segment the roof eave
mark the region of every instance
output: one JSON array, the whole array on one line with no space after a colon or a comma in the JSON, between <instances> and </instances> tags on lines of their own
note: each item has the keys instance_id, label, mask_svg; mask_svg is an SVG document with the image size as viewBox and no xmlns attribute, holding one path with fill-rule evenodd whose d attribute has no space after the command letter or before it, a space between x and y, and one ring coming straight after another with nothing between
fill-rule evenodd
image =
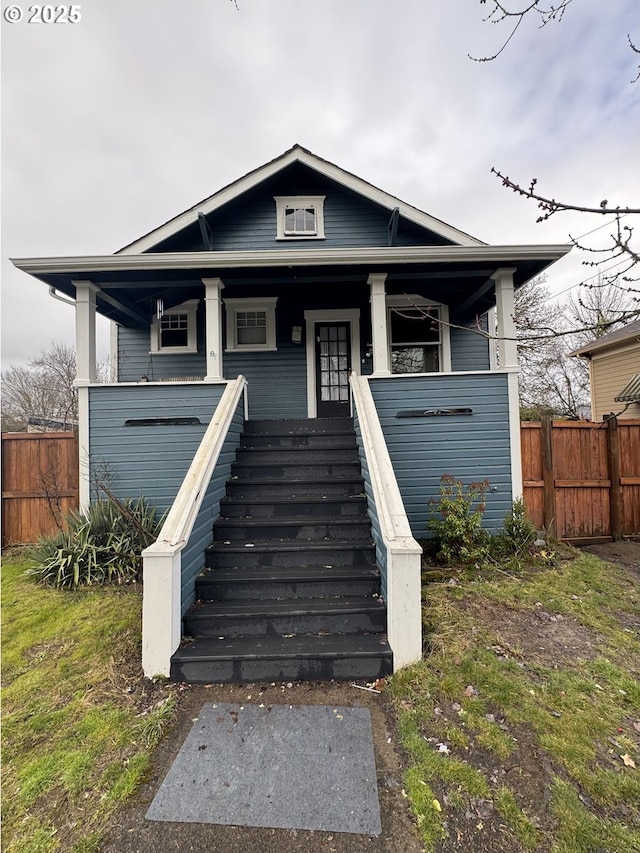
<instances>
[{"instance_id":1,"label":"roof eave","mask_svg":"<svg viewBox=\"0 0 640 853\"><path fill-rule=\"evenodd\" d=\"M548 266L571 251L571 245L565 244L548 245L469 246L342 248L280 249L259 251L154 253L30 258L11 259L15 267L33 276L58 274L63 275L88 275L94 272L120 272L140 270L158 270L248 268L287 266L313 266L370 264L375 265L399 263L411 264L434 262L490 262L499 267L522 261L539 261Z\"/></svg>"}]
</instances>

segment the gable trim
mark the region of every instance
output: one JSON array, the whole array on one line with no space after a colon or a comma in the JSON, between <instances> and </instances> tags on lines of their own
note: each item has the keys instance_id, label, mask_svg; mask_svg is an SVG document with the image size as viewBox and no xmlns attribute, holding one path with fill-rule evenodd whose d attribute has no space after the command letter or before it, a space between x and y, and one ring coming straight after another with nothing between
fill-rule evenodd
<instances>
[{"instance_id":1,"label":"gable trim","mask_svg":"<svg viewBox=\"0 0 640 853\"><path fill-rule=\"evenodd\" d=\"M341 185L392 211L397 207L401 216L410 221L462 246L482 246L486 244L389 194L351 173L317 156L298 144L279 157L252 171L135 241L119 250L116 254L135 254L145 252L197 221L199 213L207 215L240 196L294 163L299 162Z\"/></svg>"}]
</instances>

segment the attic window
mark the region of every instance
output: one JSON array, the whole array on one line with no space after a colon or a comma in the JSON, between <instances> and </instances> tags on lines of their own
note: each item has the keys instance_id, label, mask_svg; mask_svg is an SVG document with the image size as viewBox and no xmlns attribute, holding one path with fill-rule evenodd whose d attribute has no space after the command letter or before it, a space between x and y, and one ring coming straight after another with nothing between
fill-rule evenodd
<instances>
[{"instance_id":1,"label":"attic window","mask_svg":"<svg viewBox=\"0 0 640 853\"><path fill-rule=\"evenodd\" d=\"M151 353L197 353L197 338L196 319L198 299L190 300L163 312L161 317L154 317L151 328Z\"/></svg>"},{"instance_id":2,"label":"attic window","mask_svg":"<svg viewBox=\"0 0 640 853\"><path fill-rule=\"evenodd\" d=\"M325 196L300 196L296 197L275 197L277 217L277 239L281 240L304 239L324 239L324 221L323 208Z\"/></svg>"}]
</instances>

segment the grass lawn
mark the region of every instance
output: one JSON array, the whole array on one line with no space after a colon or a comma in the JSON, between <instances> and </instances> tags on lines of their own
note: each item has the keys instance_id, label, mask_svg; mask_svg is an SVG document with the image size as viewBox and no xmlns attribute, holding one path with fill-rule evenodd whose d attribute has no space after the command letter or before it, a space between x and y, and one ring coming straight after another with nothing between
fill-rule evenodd
<instances>
[{"instance_id":1,"label":"grass lawn","mask_svg":"<svg viewBox=\"0 0 640 853\"><path fill-rule=\"evenodd\" d=\"M424 586L425 637L430 645L424 661L389 678L385 692L390 697L408 764L403 786L428 850L485 853L549 853L640 853L640 576L586 554L568 553L552 565L518 570L502 565L473 579L457 576ZM28 564L11 555L3 561L2 584L3 850L7 853L89 852L98 850L105 825L113 811L134 792L150 768L152 752L174 714L178 687L145 681L139 668L141 594L132 588L99 588L70 593L37 586L22 576Z\"/></svg>"},{"instance_id":2,"label":"grass lawn","mask_svg":"<svg viewBox=\"0 0 640 853\"><path fill-rule=\"evenodd\" d=\"M98 848L102 828L112 811L135 790L150 766L150 749L157 743L174 709L173 688L143 681L139 664L141 593L130 588L96 588L78 592L59 591L38 586L23 577L28 564L18 556L3 557L2 580L2 806L3 851L7 853L47 853L55 850L88 853Z\"/></svg>"},{"instance_id":3,"label":"grass lawn","mask_svg":"<svg viewBox=\"0 0 640 853\"><path fill-rule=\"evenodd\" d=\"M428 851L554 851L560 853L632 853L640 848L640 576L589 555L572 552L552 565L511 575L502 569L487 575L424 586L424 622L429 651L424 661L395 675L389 682L401 738L410 762L404 784Z\"/></svg>"}]
</instances>

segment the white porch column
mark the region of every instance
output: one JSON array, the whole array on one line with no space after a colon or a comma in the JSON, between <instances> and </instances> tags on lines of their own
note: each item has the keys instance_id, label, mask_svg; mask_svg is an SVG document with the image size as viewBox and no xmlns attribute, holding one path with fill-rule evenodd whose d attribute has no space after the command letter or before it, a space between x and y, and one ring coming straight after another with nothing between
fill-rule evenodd
<instances>
[{"instance_id":1,"label":"white porch column","mask_svg":"<svg viewBox=\"0 0 640 853\"><path fill-rule=\"evenodd\" d=\"M225 287L220 278L207 278L201 280L205 286L205 311L206 363L207 367L205 381L219 381L223 379L222 328L222 317L220 291Z\"/></svg>"},{"instance_id":2,"label":"white porch column","mask_svg":"<svg viewBox=\"0 0 640 853\"><path fill-rule=\"evenodd\" d=\"M71 281L76 289L76 377L75 382L76 386L89 384L96 381L96 294L99 288L90 281Z\"/></svg>"},{"instance_id":3,"label":"white porch column","mask_svg":"<svg viewBox=\"0 0 640 853\"><path fill-rule=\"evenodd\" d=\"M496 315L498 331L499 369L507 371L510 441L512 500L522 496L523 488L521 453L521 440L519 403L517 346L516 337L513 276L514 268L503 268L495 271L491 277L495 281L496 299Z\"/></svg>"},{"instance_id":4,"label":"white porch column","mask_svg":"<svg viewBox=\"0 0 640 853\"><path fill-rule=\"evenodd\" d=\"M495 283L499 352L500 368L517 367L517 354L516 331L514 315L514 291L513 278L514 268L502 268L495 271L491 277Z\"/></svg>"},{"instance_id":5,"label":"white porch column","mask_svg":"<svg viewBox=\"0 0 640 853\"><path fill-rule=\"evenodd\" d=\"M373 376L385 376L391 374L390 365L387 326L386 291L385 285L387 273L370 274L367 280L371 292L370 296L371 314L372 338Z\"/></svg>"},{"instance_id":6,"label":"white porch column","mask_svg":"<svg viewBox=\"0 0 640 853\"><path fill-rule=\"evenodd\" d=\"M76 378L74 384L77 390L78 404L79 483L79 511L87 511L90 504L90 490L89 421L89 384L96 382L96 294L99 288L90 281L73 281L76 291Z\"/></svg>"}]
</instances>

